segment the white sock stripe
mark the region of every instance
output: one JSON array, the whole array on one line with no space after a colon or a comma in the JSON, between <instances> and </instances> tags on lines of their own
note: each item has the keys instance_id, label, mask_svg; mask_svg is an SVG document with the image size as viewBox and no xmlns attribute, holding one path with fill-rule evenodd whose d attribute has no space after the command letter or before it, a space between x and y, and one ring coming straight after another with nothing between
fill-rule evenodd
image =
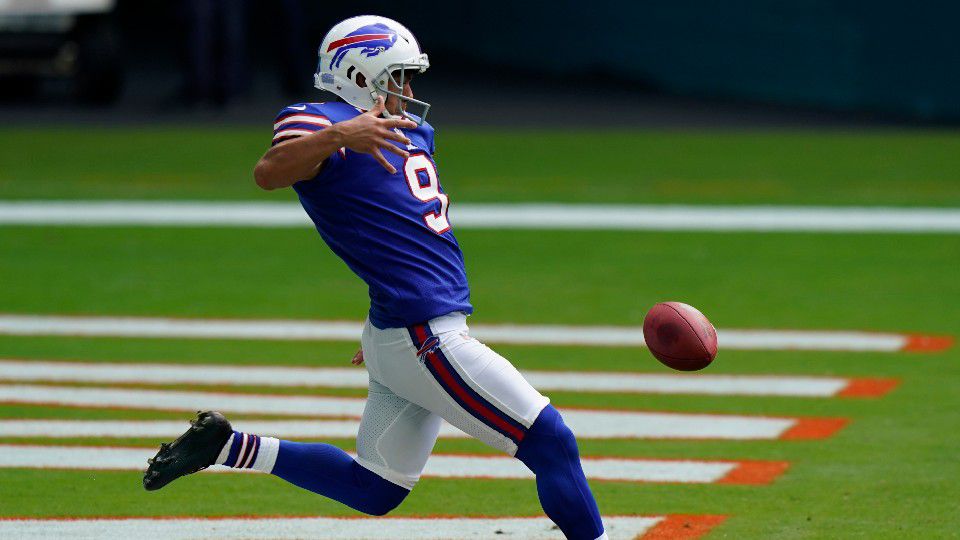
<instances>
[{"instance_id":1,"label":"white sock stripe","mask_svg":"<svg viewBox=\"0 0 960 540\"><path fill-rule=\"evenodd\" d=\"M262 442L262 437L258 435L255 435L255 446L251 449L250 456L247 463L246 468L252 468L254 462L255 462L260 450Z\"/></svg>"},{"instance_id":2,"label":"white sock stripe","mask_svg":"<svg viewBox=\"0 0 960 540\"><path fill-rule=\"evenodd\" d=\"M227 465L231 467L237 468L242 461L244 457L248 442L248 435L245 433L242 434L242 439L240 448L238 452L236 460L232 463Z\"/></svg>"},{"instance_id":3,"label":"white sock stripe","mask_svg":"<svg viewBox=\"0 0 960 540\"><path fill-rule=\"evenodd\" d=\"M243 459L239 461L238 466L240 468L246 468L250 458L255 448L256 436L248 433L247 438L248 438L246 451L243 456Z\"/></svg>"},{"instance_id":4,"label":"white sock stripe","mask_svg":"<svg viewBox=\"0 0 960 540\"><path fill-rule=\"evenodd\" d=\"M253 462L258 449L259 443L259 437L255 435L251 435L251 441L249 450L248 455L241 468L250 468Z\"/></svg>"},{"instance_id":5,"label":"white sock stripe","mask_svg":"<svg viewBox=\"0 0 960 540\"><path fill-rule=\"evenodd\" d=\"M261 441L260 436L256 436L255 445L251 453L250 457L246 466L246 468L251 468L256 459L256 457L259 452Z\"/></svg>"},{"instance_id":6,"label":"white sock stripe","mask_svg":"<svg viewBox=\"0 0 960 540\"><path fill-rule=\"evenodd\" d=\"M235 468L241 468L247 457L249 450L252 445L252 437L244 432L243 437L243 443L237 457L237 459L234 465Z\"/></svg>"}]
</instances>

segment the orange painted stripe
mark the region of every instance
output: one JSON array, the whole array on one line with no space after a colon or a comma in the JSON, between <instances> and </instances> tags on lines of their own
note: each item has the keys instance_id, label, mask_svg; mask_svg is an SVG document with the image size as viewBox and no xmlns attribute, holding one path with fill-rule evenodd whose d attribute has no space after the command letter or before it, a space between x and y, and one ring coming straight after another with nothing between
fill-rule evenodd
<instances>
[{"instance_id":1,"label":"orange painted stripe","mask_svg":"<svg viewBox=\"0 0 960 540\"><path fill-rule=\"evenodd\" d=\"M951 336L943 336L913 335L906 335L906 342L901 350L912 352L939 352L944 351L952 347L955 339Z\"/></svg>"},{"instance_id":2,"label":"orange painted stripe","mask_svg":"<svg viewBox=\"0 0 960 540\"><path fill-rule=\"evenodd\" d=\"M842 418L799 418L793 426L780 435L779 439L784 440L803 440L828 438L845 426L849 420Z\"/></svg>"},{"instance_id":3,"label":"orange painted stripe","mask_svg":"<svg viewBox=\"0 0 960 540\"><path fill-rule=\"evenodd\" d=\"M717 515L685 515L677 514L668 516L640 538L644 540L691 540L699 538L724 521L727 516Z\"/></svg>"},{"instance_id":4,"label":"orange painted stripe","mask_svg":"<svg viewBox=\"0 0 960 540\"><path fill-rule=\"evenodd\" d=\"M897 379L871 378L855 378L849 380L847 386L837 393L837 397L877 397L885 395L898 386L899 382Z\"/></svg>"},{"instance_id":5,"label":"orange painted stripe","mask_svg":"<svg viewBox=\"0 0 960 540\"><path fill-rule=\"evenodd\" d=\"M738 462L738 466L716 482L722 484L736 484L759 485L769 484L786 471L789 467L789 463L781 461L745 461Z\"/></svg>"}]
</instances>

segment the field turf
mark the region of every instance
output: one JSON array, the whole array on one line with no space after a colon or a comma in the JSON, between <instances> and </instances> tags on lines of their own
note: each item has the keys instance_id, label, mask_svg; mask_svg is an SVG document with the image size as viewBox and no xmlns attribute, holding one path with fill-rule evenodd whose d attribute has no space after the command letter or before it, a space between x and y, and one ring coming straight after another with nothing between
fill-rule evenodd
<instances>
[{"instance_id":1,"label":"field turf","mask_svg":"<svg viewBox=\"0 0 960 540\"><path fill-rule=\"evenodd\" d=\"M639 324L647 307L660 300L677 299L695 304L722 328L851 329L960 335L960 235L596 232L465 230L456 232L465 252L478 323ZM861 399L549 393L558 406L612 407L648 410L849 418L851 423L829 439L806 441L745 441L583 440L584 455L789 461L791 469L768 486L602 483L593 486L603 512L614 514L718 514L730 516L710 538L936 538L957 536L960 523L956 430L960 423L960 353L956 347L941 353L822 353L779 351L723 351L708 373L830 375L898 378L901 384L888 396ZM520 132L440 130L437 156L442 181L453 202L548 201L621 203L960 206L960 135L932 132L851 133L783 132ZM0 227L0 313L167 316L225 318L362 319L366 308L365 289L308 229L7 227ZM258 193L249 172L270 133L250 128L77 129L7 129L0 131L0 199L122 199L291 200L292 193ZM155 494L142 491L138 473L0 469L0 516L341 515L353 512L268 476L196 475ZM0 336L0 358L215 364L345 366L357 344L340 343ZM531 515L539 513L534 484L528 481L424 479L396 514ZM667 372L642 349L573 347L497 346L521 369ZM187 419L182 413L0 404L0 419ZM34 439L38 444L155 445L157 439ZM483 453L490 451L472 440L440 440L437 451ZM364 395L356 389L324 389L329 395ZM276 388L244 387L241 391L277 393ZM353 449L353 440L334 440L334 444Z\"/></svg>"}]
</instances>

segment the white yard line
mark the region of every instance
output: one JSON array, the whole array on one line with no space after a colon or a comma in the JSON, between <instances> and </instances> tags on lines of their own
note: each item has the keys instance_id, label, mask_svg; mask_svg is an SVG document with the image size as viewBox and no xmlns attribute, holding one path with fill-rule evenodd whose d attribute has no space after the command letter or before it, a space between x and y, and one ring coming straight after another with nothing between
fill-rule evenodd
<instances>
[{"instance_id":1,"label":"white yard line","mask_svg":"<svg viewBox=\"0 0 960 540\"><path fill-rule=\"evenodd\" d=\"M327 417L344 417L361 418L366 400L362 398L252 394L133 389L17 385L0 385L0 403L41 404L81 407L97 407L176 411L217 410L245 414Z\"/></svg>"},{"instance_id":2,"label":"white yard line","mask_svg":"<svg viewBox=\"0 0 960 540\"><path fill-rule=\"evenodd\" d=\"M0 468L107 470L144 470L147 459L156 453L156 448L23 445L0 445ZM585 474L592 480L665 483L717 483L738 468L745 469L748 475L757 462L696 461L601 458L582 458ZM531 479L533 475L522 463L512 457L496 455L489 456L432 454L423 473L424 477L451 478ZM215 466L209 471L223 473L249 471Z\"/></svg>"},{"instance_id":3,"label":"white yard line","mask_svg":"<svg viewBox=\"0 0 960 540\"><path fill-rule=\"evenodd\" d=\"M362 323L349 321L189 319L150 317L118 317L0 314L0 334L109 337L339 341L358 341ZM940 350L950 346L950 338L918 336L903 334L848 331L760 330L726 330L718 330L720 349L756 350L864 351L891 352L906 350ZM545 325L471 324L471 334L483 341L506 344L575 346L615 346L626 347L645 346L641 327Z\"/></svg>"},{"instance_id":4,"label":"white yard line","mask_svg":"<svg viewBox=\"0 0 960 540\"><path fill-rule=\"evenodd\" d=\"M950 208L743 206L621 205L561 204L538 203L528 204L476 204L460 203L450 207L451 220L457 228L505 229L740 231L960 233L960 210ZM142 226L303 227L311 225L308 218L297 203L170 201L0 201L0 225Z\"/></svg>"},{"instance_id":5,"label":"white yard line","mask_svg":"<svg viewBox=\"0 0 960 540\"><path fill-rule=\"evenodd\" d=\"M23 539L70 538L74 540L98 540L104 538L162 538L166 540L180 540L214 538L225 539L272 538L281 539L323 538L333 540L352 540L393 538L411 540L487 539L491 538L562 539L562 535L548 519L539 517L467 518L373 518L295 517L291 518L168 518L28 519L18 520L0 519L0 537ZM611 540L634 540L671 519L665 516L604 516L604 525ZM699 533L675 538L694 539L713 523L695 527ZM697 516L683 516L688 520L697 521Z\"/></svg>"},{"instance_id":6,"label":"white yard line","mask_svg":"<svg viewBox=\"0 0 960 540\"><path fill-rule=\"evenodd\" d=\"M20 381L150 384L193 384L235 386L242 385L288 387L367 388L368 374L363 368L326 368L216 365L66 362L0 359L0 381ZM534 387L544 391L598 392L819 397L834 397L850 384L850 379L835 377L813 377L797 376L648 374L605 372L556 372L527 370L522 373Z\"/></svg>"},{"instance_id":7,"label":"white yard line","mask_svg":"<svg viewBox=\"0 0 960 540\"><path fill-rule=\"evenodd\" d=\"M175 438L185 430L185 421L147 420L59 420L31 419L27 420L0 420L0 437L9 438ZM233 427L238 430L289 439L320 438L356 438L359 426L359 420L232 420ZM470 438L467 434L443 422L440 433L441 438Z\"/></svg>"},{"instance_id":8,"label":"white yard line","mask_svg":"<svg viewBox=\"0 0 960 540\"><path fill-rule=\"evenodd\" d=\"M232 413L324 417L360 417L366 401L359 398L226 393L25 385L0 385L0 403L180 411L191 411L213 409ZM564 417L574 431L584 438L669 438L692 439L760 439L794 438L799 429L802 438L820 438L830 435L843 424L831 419L826 420L827 428L817 427L811 436L809 429L810 422L820 427L822 420L750 416L604 410L591 410L564 408Z\"/></svg>"}]
</instances>

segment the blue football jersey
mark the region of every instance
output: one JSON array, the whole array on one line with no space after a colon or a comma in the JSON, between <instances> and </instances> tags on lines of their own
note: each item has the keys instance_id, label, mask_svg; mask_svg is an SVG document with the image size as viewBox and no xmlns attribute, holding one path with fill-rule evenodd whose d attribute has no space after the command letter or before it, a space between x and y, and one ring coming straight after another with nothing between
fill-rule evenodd
<instances>
[{"instance_id":1,"label":"blue football jersey","mask_svg":"<svg viewBox=\"0 0 960 540\"><path fill-rule=\"evenodd\" d=\"M328 159L316 177L293 185L303 207L330 248L369 286L371 323L380 328L411 326L454 311L472 312L462 252L447 218L448 198L441 188L434 159L434 129L425 123L415 129L401 130L411 141L407 160L386 150L381 151L398 172L390 175L372 156L341 148ZM360 110L346 103L298 103L283 109L275 120L273 144L308 134L361 114Z\"/></svg>"}]
</instances>

